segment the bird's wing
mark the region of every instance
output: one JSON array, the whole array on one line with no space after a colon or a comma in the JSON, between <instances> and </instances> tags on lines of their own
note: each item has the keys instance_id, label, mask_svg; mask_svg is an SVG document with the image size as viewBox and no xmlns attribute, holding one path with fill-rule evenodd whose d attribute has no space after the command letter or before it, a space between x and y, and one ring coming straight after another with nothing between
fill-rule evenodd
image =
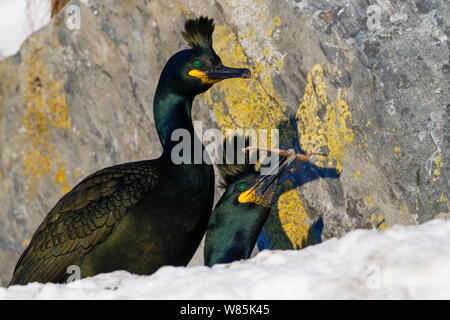
<instances>
[{"instance_id":1,"label":"bird's wing","mask_svg":"<svg viewBox=\"0 0 450 320\"><path fill-rule=\"evenodd\" d=\"M158 162L154 160L149 166L149 161L145 161L123 164L103 169L87 177L62 198L58 202L45 218L34 234L30 243L20 258L16 266L11 284L24 284L35 281L42 282L58 282L65 276L67 267L77 262L79 258L89 251L96 245L104 241L114 228L129 211L135 205L141 200L146 193L155 188L159 181L160 171Z\"/></svg>"}]
</instances>

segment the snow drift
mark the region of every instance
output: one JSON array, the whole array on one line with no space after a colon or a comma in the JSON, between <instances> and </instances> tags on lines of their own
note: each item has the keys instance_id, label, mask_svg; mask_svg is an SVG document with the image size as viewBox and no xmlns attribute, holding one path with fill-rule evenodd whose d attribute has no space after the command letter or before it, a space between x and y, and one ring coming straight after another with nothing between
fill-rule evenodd
<instances>
[{"instance_id":1,"label":"snow drift","mask_svg":"<svg viewBox=\"0 0 450 320\"><path fill-rule=\"evenodd\" d=\"M298 251L263 251L253 259L215 266L211 268L201 266L193 267L163 267L151 276L137 276L124 271L119 271L73 282L66 285L32 283L26 286L13 286L9 288L0 288L0 299L373 299L450 299L450 221L436 220L424 224L413 226L395 226L383 232L372 230L355 230L340 239L331 239L320 244Z\"/></svg>"}]
</instances>

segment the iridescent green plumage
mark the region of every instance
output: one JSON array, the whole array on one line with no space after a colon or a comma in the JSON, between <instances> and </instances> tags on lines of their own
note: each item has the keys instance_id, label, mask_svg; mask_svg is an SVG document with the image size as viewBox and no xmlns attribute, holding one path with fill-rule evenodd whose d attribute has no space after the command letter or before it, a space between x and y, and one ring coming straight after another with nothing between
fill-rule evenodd
<instances>
[{"instance_id":1,"label":"iridescent green plumage","mask_svg":"<svg viewBox=\"0 0 450 320\"><path fill-rule=\"evenodd\" d=\"M11 284L35 281L45 282L50 281L59 281L65 279L67 266L74 264L95 246L101 243L110 235L114 228L132 209L142 198L145 194L158 185L161 169L157 162L142 161L144 162L129 163L103 169L86 178L61 199L49 213L36 231L29 245L22 255L17 264Z\"/></svg>"},{"instance_id":2,"label":"iridescent green plumage","mask_svg":"<svg viewBox=\"0 0 450 320\"><path fill-rule=\"evenodd\" d=\"M221 263L226 263L249 258L254 247L259 234L269 214L272 203L275 198L275 190L279 178L287 169L291 162L283 157L279 163L279 167L273 171L273 175L262 175L257 171L246 153L244 164L236 164L236 158L229 163L224 162L219 168L223 179L225 191L213 210L209 221L205 240L204 255L205 265L210 266ZM253 201L243 203L239 200L241 194L250 190L255 190L255 197ZM234 156L239 151L237 147L237 137L231 145L226 140L224 144L225 154L227 148L234 147ZM258 201L257 197L265 200Z\"/></svg>"}]
</instances>

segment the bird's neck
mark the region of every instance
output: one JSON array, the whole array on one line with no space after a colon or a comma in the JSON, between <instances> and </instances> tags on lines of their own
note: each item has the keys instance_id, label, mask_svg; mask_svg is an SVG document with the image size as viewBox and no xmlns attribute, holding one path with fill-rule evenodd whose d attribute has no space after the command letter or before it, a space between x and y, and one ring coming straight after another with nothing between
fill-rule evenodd
<instances>
[{"instance_id":1,"label":"bird's neck","mask_svg":"<svg viewBox=\"0 0 450 320\"><path fill-rule=\"evenodd\" d=\"M198 139L195 134L192 122L191 114L192 104L194 96L190 97L184 97L174 93L164 87L164 85L159 84L155 94L154 103L154 116L156 128L163 148L163 157L167 156L170 157L173 149L180 142L179 140L181 135L186 138L190 139L190 144L193 145L195 140L198 144ZM172 134L177 137L176 141L172 141Z\"/></svg>"}]
</instances>

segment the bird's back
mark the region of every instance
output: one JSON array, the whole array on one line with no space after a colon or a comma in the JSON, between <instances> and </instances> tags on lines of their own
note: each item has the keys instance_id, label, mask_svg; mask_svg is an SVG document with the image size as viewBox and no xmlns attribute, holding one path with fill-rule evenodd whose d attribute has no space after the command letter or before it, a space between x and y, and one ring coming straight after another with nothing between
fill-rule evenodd
<instances>
[{"instance_id":1,"label":"bird's back","mask_svg":"<svg viewBox=\"0 0 450 320\"><path fill-rule=\"evenodd\" d=\"M176 166L161 159L128 163L103 169L87 177L62 198L48 214L34 234L30 243L18 261L10 285L34 282L63 282L67 277L67 268L72 265L79 266L82 278L116 270L124 270L139 274L150 274L163 265L184 265L189 262L200 242L212 209L214 190L214 173L211 165L184 165Z\"/></svg>"},{"instance_id":2,"label":"bird's back","mask_svg":"<svg viewBox=\"0 0 450 320\"><path fill-rule=\"evenodd\" d=\"M11 284L23 284L34 281L45 282L58 282L65 277L67 267L76 263L96 246L105 241L128 213L160 183L161 165L159 160L152 160L128 163L110 167L101 170L87 177L60 199L35 232L29 245L20 258L15 269Z\"/></svg>"}]
</instances>

